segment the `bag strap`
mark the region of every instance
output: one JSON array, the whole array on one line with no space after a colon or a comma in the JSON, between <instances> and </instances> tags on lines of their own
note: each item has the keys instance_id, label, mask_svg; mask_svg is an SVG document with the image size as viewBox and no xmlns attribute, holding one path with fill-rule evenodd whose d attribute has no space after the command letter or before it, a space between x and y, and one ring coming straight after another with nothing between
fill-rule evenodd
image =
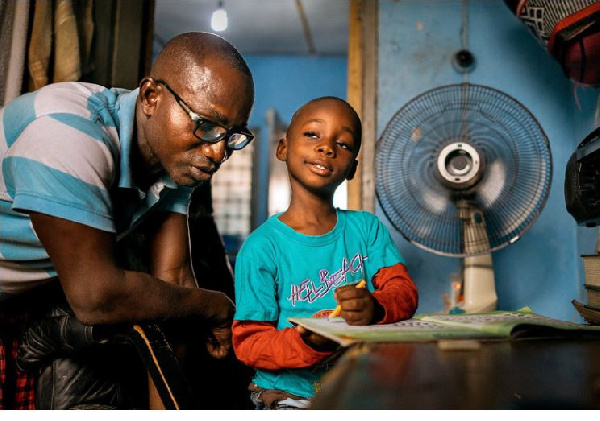
<instances>
[{"instance_id":1,"label":"bag strap","mask_svg":"<svg viewBox=\"0 0 600 421\"><path fill-rule=\"evenodd\" d=\"M130 338L140 354L161 398L162 402L166 409L184 410L189 409L198 409L191 389L178 361L175 356L171 347L159 326L152 323L133 325L129 333Z\"/></svg>"}]
</instances>

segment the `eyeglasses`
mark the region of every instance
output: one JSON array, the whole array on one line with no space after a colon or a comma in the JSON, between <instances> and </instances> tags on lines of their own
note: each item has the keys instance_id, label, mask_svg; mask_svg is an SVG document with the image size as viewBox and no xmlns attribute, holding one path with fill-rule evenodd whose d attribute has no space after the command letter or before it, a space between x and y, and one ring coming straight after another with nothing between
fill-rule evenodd
<instances>
[{"instance_id":1,"label":"eyeglasses","mask_svg":"<svg viewBox=\"0 0 600 421\"><path fill-rule=\"evenodd\" d=\"M229 149L238 150L242 149L248 145L255 136L246 128L234 128L228 129L217 124L207 119L202 117L191 109L173 89L164 81L156 78L156 82L164 85L167 89L174 97L176 101L189 116L195 124L194 135L199 139L205 142L213 144L217 143L222 140L226 140L226 144Z\"/></svg>"}]
</instances>

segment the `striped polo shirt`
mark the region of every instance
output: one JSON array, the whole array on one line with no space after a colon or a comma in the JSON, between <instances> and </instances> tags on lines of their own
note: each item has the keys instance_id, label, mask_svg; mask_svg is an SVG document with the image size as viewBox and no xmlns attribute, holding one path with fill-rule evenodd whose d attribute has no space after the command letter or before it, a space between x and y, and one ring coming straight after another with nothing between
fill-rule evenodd
<instances>
[{"instance_id":1,"label":"striped polo shirt","mask_svg":"<svg viewBox=\"0 0 600 421\"><path fill-rule=\"evenodd\" d=\"M0 300L28 290L57 276L46 252L37 237L27 212L33 211L72 221L115 234L119 240L132 230L150 210L161 209L186 215L192 189L178 186L168 178L160 179L145 192L136 187L132 179L129 158L133 138L135 107L138 90L109 89L95 84L66 82L49 85L16 99L0 110Z\"/></svg>"}]
</instances>

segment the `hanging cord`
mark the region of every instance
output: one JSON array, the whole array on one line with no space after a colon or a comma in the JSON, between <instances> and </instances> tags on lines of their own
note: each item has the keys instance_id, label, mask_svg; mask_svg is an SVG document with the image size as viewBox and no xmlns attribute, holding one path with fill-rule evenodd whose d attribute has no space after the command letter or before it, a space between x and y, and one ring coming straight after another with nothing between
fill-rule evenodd
<instances>
[{"instance_id":1,"label":"hanging cord","mask_svg":"<svg viewBox=\"0 0 600 421\"><path fill-rule=\"evenodd\" d=\"M598 126L598 122L600 114L600 93L597 98L597 101L594 116L594 127L597 128ZM596 241L595 250L596 254L600 254L600 227L596 227Z\"/></svg>"},{"instance_id":2,"label":"hanging cord","mask_svg":"<svg viewBox=\"0 0 600 421\"><path fill-rule=\"evenodd\" d=\"M461 46L461 50L468 51L468 0L462 0L461 9L461 25L460 34ZM467 133L466 134L467 128L466 107L461 107L463 114L461 129L460 131L462 139L466 139ZM467 90L468 78L468 72L463 72L463 76L462 95L461 94L462 101L466 102L467 100L468 88Z\"/></svg>"},{"instance_id":3,"label":"hanging cord","mask_svg":"<svg viewBox=\"0 0 600 421\"><path fill-rule=\"evenodd\" d=\"M461 49L468 49L468 0L462 0L462 8L461 12L462 18L462 23L460 32L461 42Z\"/></svg>"},{"instance_id":4,"label":"hanging cord","mask_svg":"<svg viewBox=\"0 0 600 421\"><path fill-rule=\"evenodd\" d=\"M597 98L596 109L595 108L594 120L594 124L595 128L598 128L598 124L600 115L600 93Z\"/></svg>"},{"instance_id":5,"label":"hanging cord","mask_svg":"<svg viewBox=\"0 0 600 421\"><path fill-rule=\"evenodd\" d=\"M462 20L460 33L461 45L461 49L468 52L469 26L468 1L469 0L462 0L461 11L461 22ZM463 72L463 84L468 82L468 72Z\"/></svg>"}]
</instances>

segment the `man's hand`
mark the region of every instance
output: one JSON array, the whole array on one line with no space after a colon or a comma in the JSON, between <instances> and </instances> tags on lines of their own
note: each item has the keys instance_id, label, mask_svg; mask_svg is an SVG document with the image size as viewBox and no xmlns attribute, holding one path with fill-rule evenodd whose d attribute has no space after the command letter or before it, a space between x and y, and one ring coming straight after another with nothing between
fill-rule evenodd
<instances>
[{"instance_id":1,"label":"man's hand","mask_svg":"<svg viewBox=\"0 0 600 421\"><path fill-rule=\"evenodd\" d=\"M221 327L216 327L211 330L210 335L207 340L207 350L211 356L217 359L222 359L226 357L229 353L231 349L232 345L232 335L231 324Z\"/></svg>"},{"instance_id":2,"label":"man's hand","mask_svg":"<svg viewBox=\"0 0 600 421\"><path fill-rule=\"evenodd\" d=\"M296 328L301 337L306 344L312 348L318 351L330 351L334 350L340 346L337 343L323 336L309 330L308 330L302 326L297 326Z\"/></svg>"},{"instance_id":3,"label":"man's hand","mask_svg":"<svg viewBox=\"0 0 600 421\"><path fill-rule=\"evenodd\" d=\"M233 316L235 311L235 307L232 301L223 293L212 291L215 295L215 299L211 301L218 315L216 319L211 321L212 325L207 342L207 350L212 357L219 359L225 358L229 353L232 347L232 330Z\"/></svg>"},{"instance_id":4,"label":"man's hand","mask_svg":"<svg viewBox=\"0 0 600 421\"><path fill-rule=\"evenodd\" d=\"M341 307L340 317L344 318L349 325L360 326L368 325L374 322L374 318L377 309L378 303L366 288L357 288L353 285L345 285L335 290L334 296Z\"/></svg>"}]
</instances>

